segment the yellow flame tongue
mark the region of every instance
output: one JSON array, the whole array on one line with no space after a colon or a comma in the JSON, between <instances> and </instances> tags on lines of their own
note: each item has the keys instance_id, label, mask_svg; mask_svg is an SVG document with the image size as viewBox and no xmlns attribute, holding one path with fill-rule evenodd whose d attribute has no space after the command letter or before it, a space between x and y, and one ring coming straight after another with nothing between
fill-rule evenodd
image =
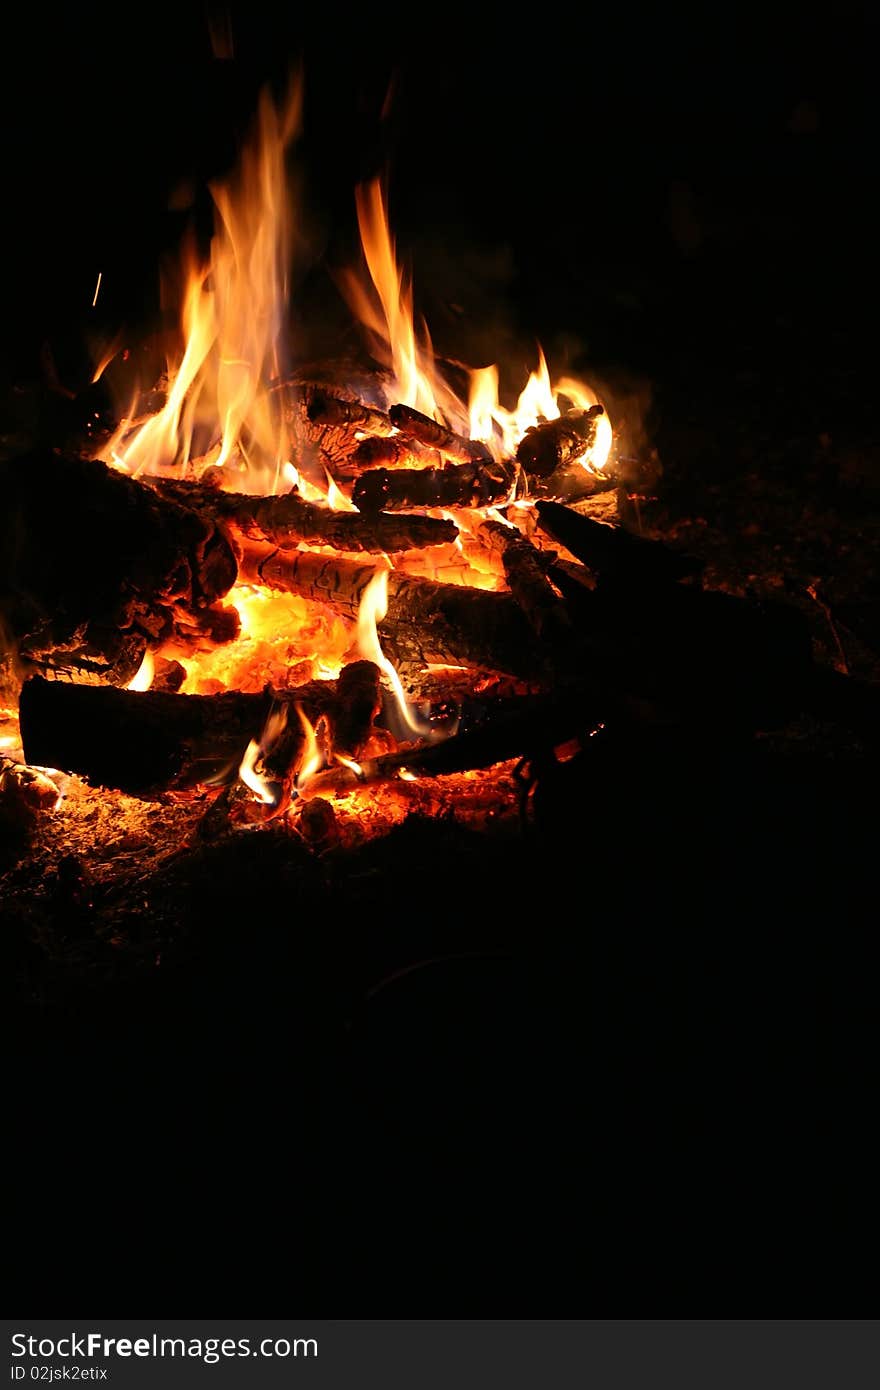
<instances>
[{"instance_id":1,"label":"yellow flame tongue","mask_svg":"<svg viewBox=\"0 0 880 1390\"><path fill-rule=\"evenodd\" d=\"M377 626L386 615L388 607L388 570L383 568L377 570L364 591L360 602L357 623L357 647L362 657L375 663L383 673L394 694L400 714L407 727L414 735L422 737L434 736L435 731L417 719L407 701L399 675L390 660L384 655L379 640Z\"/></svg>"}]
</instances>

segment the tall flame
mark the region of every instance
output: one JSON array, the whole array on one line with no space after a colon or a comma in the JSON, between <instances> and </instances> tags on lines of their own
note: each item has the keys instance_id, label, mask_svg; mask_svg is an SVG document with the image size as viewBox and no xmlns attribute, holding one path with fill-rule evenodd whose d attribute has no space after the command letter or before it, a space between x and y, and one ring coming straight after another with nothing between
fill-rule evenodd
<instances>
[{"instance_id":1,"label":"tall flame","mask_svg":"<svg viewBox=\"0 0 880 1390\"><path fill-rule=\"evenodd\" d=\"M267 388L282 375L291 234L285 163L287 149L300 124L301 92L297 83L285 107L279 111L266 93L260 101L256 141L244 151L236 176L211 188L215 206L215 228L207 263L201 263L191 248L185 257L182 314L183 351L169 366L169 386L165 407L142 426L117 453L117 461L134 474L197 460L203 466L233 467L247 478L236 478L236 487L256 492L276 491L279 471L289 452L282 395Z\"/></svg>"},{"instance_id":2,"label":"tall flame","mask_svg":"<svg viewBox=\"0 0 880 1390\"><path fill-rule=\"evenodd\" d=\"M370 280L353 270L344 271L339 282L353 312L368 331L371 348L378 361L392 370L394 379L390 392L394 399L469 432L471 438L486 442L497 459L511 457L528 429L543 420L557 419L562 412L561 397L582 411L598 401L587 385L570 377L552 384L544 352L539 348L538 366L531 374L512 412L500 403L498 367L493 365L471 371L469 401L467 410L437 366L425 325L420 340L415 328L412 281L399 265L389 224L386 191L379 179L356 188L356 206L363 252ZM600 417L594 441L582 460L585 467L599 472L607 460L612 444L612 429L608 417Z\"/></svg>"},{"instance_id":3,"label":"tall flame","mask_svg":"<svg viewBox=\"0 0 880 1390\"><path fill-rule=\"evenodd\" d=\"M463 408L455 393L435 367L433 352L427 330L423 325L423 342L419 342L414 325L412 282L399 265L389 224L386 191L380 179L357 186L355 193L357 216L369 282L354 270L343 271L339 281L352 310L368 331L377 360L392 368L394 380L391 392L395 402L412 406L431 417L452 419L463 418Z\"/></svg>"}]
</instances>

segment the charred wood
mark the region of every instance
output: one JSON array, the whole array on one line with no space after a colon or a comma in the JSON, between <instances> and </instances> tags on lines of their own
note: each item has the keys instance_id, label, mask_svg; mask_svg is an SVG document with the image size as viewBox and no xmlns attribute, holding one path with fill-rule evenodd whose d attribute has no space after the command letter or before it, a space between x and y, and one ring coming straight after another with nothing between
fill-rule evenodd
<instances>
[{"instance_id":1,"label":"charred wood","mask_svg":"<svg viewBox=\"0 0 880 1390\"><path fill-rule=\"evenodd\" d=\"M365 740L378 702L378 670L372 663L359 662L344 670L337 681L316 681L292 690L199 695L55 684L36 676L25 681L20 699L20 723L24 755L29 763L60 768L83 776L93 783L147 799L208 784L216 786L234 782L249 741L260 739L271 711L286 711L286 725L266 757L267 772L281 780L296 771L306 736L295 707L299 706L313 727L323 716L338 747L354 755Z\"/></svg>"},{"instance_id":2,"label":"charred wood","mask_svg":"<svg viewBox=\"0 0 880 1390\"><path fill-rule=\"evenodd\" d=\"M572 634L572 624L564 602L554 589L546 573L547 567L536 549L515 526L489 520L478 525L476 536L486 548L500 554L506 578L515 599L537 638L555 643Z\"/></svg>"},{"instance_id":3,"label":"charred wood","mask_svg":"<svg viewBox=\"0 0 880 1390\"><path fill-rule=\"evenodd\" d=\"M597 418L605 413L602 405L594 405L588 410L564 415L555 420L544 421L527 430L517 449L517 458L527 474L537 477L546 477L576 461L585 454L595 440Z\"/></svg>"},{"instance_id":4,"label":"charred wood","mask_svg":"<svg viewBox=\"0 0 880 1390\"><path fill-rule=\"evenodd\" d=\"M604 580L608 579L632 585L655 582L673 582L699 574L703 564L693 556L677 552L660 543L596 521L554 501L537 501L536 509L539 526Z\"/></svg>"},{"instance_id":5,"label":"charred wood","mask_svg":"<svg viewBox=\"0 0 880 1390\"><path fill-rule=\"evenodd\" d=\"M103 463L40 451L0 464L0 624L24 671L44 669L66 678L126 683L135 674L145 649L173 632L178 613L200 614L230 589L237 575L236 555L223 527Z\"/></svg>"},{"instance_id":6,"label":"charred wood","mask_svg":"<svg viewBox=\"0 0 880 1390\"><path fill-rule=\"evenodd\" d=\"M472 440L463 436L407 405L397 404L389 409L389 419L401 432L457 462L491 462L491 455L485 443Z\"/></svg>"},{"instance_id":7,"label":"charred wood","mask_svg":"<svg viewBox=\"0 0 880 1390\"><path fill-rule=\"evenodd\" d=\"M518 472L517 466L509 461L498 462L490 461L485 463L450 464L440 468L402 469L376 468L363 472L353 486L352 501L364 512L372 515L384 510L396 511L414 508L488 506L508 499L515 486Z\"/></svg>"},{"instance_id":8,"label":"charred wood","mask_svg":"<svg viewBox=\"0 0 880 1390\"><path fill-rule=\"evenodd\" d=\"M216 523L233 525L244 534L282 547L300 543L328 546L346 552L393 553L448 543L455 540L458 530L453 521L428 517L405 517L380 514L365 516L355 512L337 511L307 502L294 491L282 496L251 496L186 482L148 479L162 493L191 506Z\"/></svg>"},{"instance_id":9,"label":"charred wood","mask_svg":"<svg viewBox=\"0 0 880 1390\"><path fill-rule=\"evenodd\" d=\"M386 413L356 400L350 400L331 395L319 389L312 393L306 408L309 420L314 424L338 427L342 426L374 436L389 436L395 434L395 427Z\"/></svg>"},{"instance_id":10,"label":"charred wood","mask_svg":"<svg viewBox=\"0 0 880 1390\"><path fill-rule=\"evenodd\" d=\"M399 434L387 438L371 437L358 442L351 455L351 463L356 470L382 467L399 468L410 467L414 465L429 466L439 466L441 462L440 456L436 450L426 448L415 440Z\"/></svg>"},{"instance_id":11,"label":"charred wood","mask_svg":"<svg viewBox=\"0 0 880 1390\"><path fill-rule=\"evenodd\" d=\"M486 768L512 759L533 756L552 756L553 748L577 737L587 738L602 717L600 709L585 692L571 690L564 694L525 696L494 702L485 709L479 722L449 738L362 761L359 771L349 767L331 768L309 780L305 792L306 797L350 790L358 786L391 781L402 777L436 777Z\"/></svg>"}]
</instances>

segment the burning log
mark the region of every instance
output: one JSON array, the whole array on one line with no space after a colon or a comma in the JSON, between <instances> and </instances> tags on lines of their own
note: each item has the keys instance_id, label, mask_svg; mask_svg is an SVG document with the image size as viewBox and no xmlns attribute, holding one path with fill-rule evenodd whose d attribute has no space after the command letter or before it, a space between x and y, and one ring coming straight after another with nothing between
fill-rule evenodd
<instances>
[{"instance_id":1,"label":"burning log","mask_svg":"<svg viewBox=\"0 0 880 1390\"><path fill-rule=\"evenodd\" d=\"M338 427L344 427L373 436L389 436L395 434L395 426L386 413L356 400L349 400L331 395L321 390L314 390L306 408L310 423Z\"/></svg>"},{"instance_id":2,"label":"burning log","mask_svg":"<svg viewBox=\"0 0 880 1390\"><path fill-rule=\"evenodd\" d=\"M266 759L267 772L282 779L297 769L307 736L296 711L298 705L312 726L325 717L335 747L354 756L366 738L378 704L378 670L371 662L357 662L344 669L337 681L315 681L295 689L248 694L190 695L57 684L36 676L25 681L20 699L20 720L23 749L28 763L59 768L85 776L90 782L147 799L204 785L223 785L234 781L249 741L259 740L271 711L286 710L286 726Z\"/></svg>"},{"instance_id":3,"label":"burning log","mask_svg":"<svg viewBox=\"0 0 880 1390\"><path fill-rule=\"evenodd\" d=\"M435 450L427 449L416 441L397 434L388 438L372 437L360 441L351 454L351 463L358 470L387 466L393 468L400 468L417 464L425 466L439 466L441 462L440 456Z\"/></svg>"},{"instance_id":4,"label":"burning log","mask_svg":"<svg viewBox=\"0 0 880 1390\"><path fill-rule=\"evenodd\" d=\"M488 520L478 526L476 536L486 548L500 554L506 578L512 593L537 638L556 643L573 634L572 624L564 602L555 591L545 572L546 567L536 549L515 526Z\"/></svg>"},{"instance_id":5,"label":"burning log","mask_svg":"<svg viewBox=\"0 0 880 1390\"><path fill-rule=\"evenodd\" d=\"M491 463L492 457L485 443L464 437L445 426L407 405L397 404L390 408L389 417L393 425L406 435L453 460L462 463L482 462Z\"/></svg>"},{"instance_id":6,"label":"burning log","mask_svg":"<svg viewBox=\"0 0 880 1390\"><path fill-rule=\"evenodd\" d=\"M704 566L695 557L672 550L660 543L596 521L556 502L538 500L536 509L539 526L602 578L636 585L655 582L673 582L698 574Z\"/></svg>"},{"instance_id":7,"label":"burning log","mask_svg":"<svg viewBox=\"0 0 880 1390\"><path fill-rule=\"evenodd\" d=\"M361 761L358 768L343 766L330 768L309 779L303 794L308 797L352 790L358 786L391 781L442 776L486 768L522 756L549 755L554 748L580 736L586 739L602 717L598 705L582 690L571 689L563 695L525 696L494 702L484 713L481 722L447 739Z\"/></svg>"},{"instance_id":8,"label":"burning log","mask_svg":"<svg viewBox=\"0 0 880 1390\"><path fill-rule=\"evenodd\" d=\"M372 515L385 510L396 512L413 508L454 507L481 507L505 501L515 489L519 469L512 461L491 461L484 463L450 464L440 468L402 469L376 468L363 472L354 484L352 499L362 512Z\"/></svg>"},{"instance_id":9,"label":"burning log","mask_svg":"<svg viewBox=\"0 0 880 1390\"><path fill-rule=\"evenodd\" d=\"M223 527L102 463L40 451L0 464L0 621L24 668L47 670L68 678L125 684L135 675L146 648L173 634L179 614L190 614L195 621L232 587L237 575L236 555Z\"/></svg>"},{"instance_id":10,"label":"burning log","mask_svg":"<svg viewBox=\"0 0 880 1390\"><path fill-rule=\"evenodd\" d=\"M421 516L405 517L385 514L361 515L355 512L337 511L307 502L294 491L282 496L256 496L227 492L208 486L178 480L146 479L161 493L191 506L216 523L230 523L246 535L280 546L291 546L299 542L328 546L346 552L394 553L453 542L459 533L455 523L449 520Z\"/></svg>"},{"instance_id":11,"label":"burning log","mask_svg":"<svg viewBox=\"0 0 880 1390\"><path fill-rule=\"evenodd\" d=\"M421 579L391 570L388 575L388 611L378 630L385 650L397 662L461 664L530 678L541 670L537 646L516 602L510 595ZM242 557L240 575L245 581L296 594L322 603L349 619L356 619L364 592L375 575L376 566L301 552L286 552L248 547Z\"/></svg>"},{"instance_id":12,"label":"burning log","mask_svg":"<svg viewBox=\"0 0 880 1390\"><path fill-rule=\"evenodd\" d=\"M585 454L595 440L597 419L605 413L602 405L594 405L590 409L561 416L557 419L544 421L528 429L517 447L517 458L527 474L537 477L547 477L575 462Z\"/></svg>"}]
</instances>

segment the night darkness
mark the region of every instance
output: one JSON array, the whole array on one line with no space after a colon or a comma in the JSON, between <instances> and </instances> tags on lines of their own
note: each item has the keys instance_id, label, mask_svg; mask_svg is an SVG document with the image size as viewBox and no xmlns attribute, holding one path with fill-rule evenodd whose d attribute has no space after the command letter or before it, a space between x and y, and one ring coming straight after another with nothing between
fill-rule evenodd
<instances>
[{"instance_id":1,"label":"night darkness","mask_svg":"<svg viewBox=\"0 0 880 1390\"><path fill-rule=\"evenodd\" d=\"M753 801L733 747L721 757L703 805L688 798L704 759L698 747L652 769L669 801L634 756L588 849L568 829L538 882L478 889L474 903L499 906L497 927L475 935L448 903L423 908L420 955L441 962L340 1021L338 976L370 982L384 965L356 931L342 965L318 928L290 909L296 951L264 922L251 921L256 963L241 970L232 928L168 987L162 1015L141 1035L137 1002L56 1019L19 1087L22 1106L68 1117L45 1146L26 1146L14 1247L21 1253L23 1297L155 1303L164 1313L296 1310L324 1316L594 1316L796 1312L861 1312L866 1302L856 1251L868 1125L863 1117L876 1041L858 996L872 973L861 956L868 833L822 872L823 836L800 838L818 790L790 785L744 829L739 813ZM48 361L74 391L88 380L90 343L124 323L134 336L157 325L159 266L192 220L207 228L207 182L232 167L266 83L279 95L297 65L305 76L304 133L295 157L303 194L292 342L303 358L350 348L355 339L327 269L351 259L356 239L354 184L386 168L394 230L440 353L477 362L497 358L515 383L533 363L535 343L619 400L638 400L631 422L642 448L658 448L673 493L705 469L721 484L741 468L744 447L785 458L788 439L830 437L880 457L875 379L877 206L876 101L868 76L878 34L869 6L844 4L823 15L792 4L729 6L580 5L520 22L513 6L167 5L22 7L2 20L3 270L0 276L0 378L3 388L40 379ZM390 899L397 947L425 888L405 867ZM725 778L733 787L718 860L705 855ZM233 58L215 58L210 33L229 25ZM647 790L642 818L632 819L632 789Z\"/></svg>"}]
</instances>

